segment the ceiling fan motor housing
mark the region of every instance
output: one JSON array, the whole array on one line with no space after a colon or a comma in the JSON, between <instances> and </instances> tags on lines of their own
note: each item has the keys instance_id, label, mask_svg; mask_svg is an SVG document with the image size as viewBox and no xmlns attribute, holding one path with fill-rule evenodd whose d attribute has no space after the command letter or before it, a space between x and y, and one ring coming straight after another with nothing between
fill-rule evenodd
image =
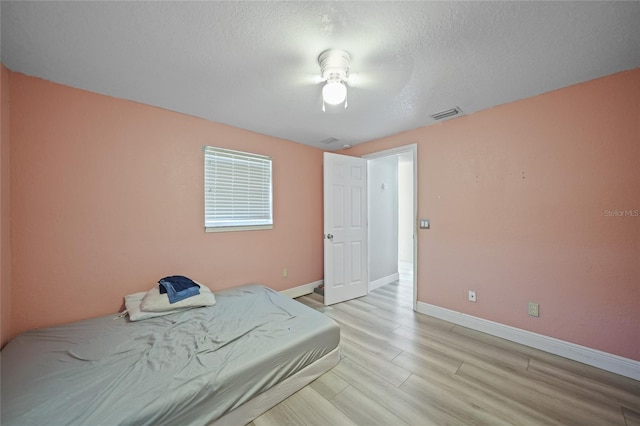
<instances>
[{"instance_id":1,"label":"ceiling fan motor housing","mask_svg":"<svg viewBox=\"0 0 640 426\"><path fill-rule=\"evenodd\" d=\"M319 55L318 60L319 66L320 64L322 78L327 81L332 80L338 80L345 82L348 78L350 62L350 56L348 52L340 49L329 49L324 51Z\"/></svg>"}]
</instances>

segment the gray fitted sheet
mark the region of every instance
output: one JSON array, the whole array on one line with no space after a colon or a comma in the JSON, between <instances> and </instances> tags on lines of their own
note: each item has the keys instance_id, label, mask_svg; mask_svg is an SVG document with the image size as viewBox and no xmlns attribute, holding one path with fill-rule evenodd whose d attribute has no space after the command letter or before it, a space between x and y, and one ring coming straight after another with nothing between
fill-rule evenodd
<instances>
[{"instance_id":1,"label":"gray fitted sheet","mask_svg":"<svg viewBox=\"0 0 640 426\"><path fill-rule=\"evenodd\" d=\"M27 425L206 424L218 418L265 391L335 349L339 343L339 328L332 319L264 286L250 285L215 293L217 305L137 322L120 319L114 320L114 315L24 333L7 344L1 354L2 378L1 425Z\"/></svg>"}]
</instances>

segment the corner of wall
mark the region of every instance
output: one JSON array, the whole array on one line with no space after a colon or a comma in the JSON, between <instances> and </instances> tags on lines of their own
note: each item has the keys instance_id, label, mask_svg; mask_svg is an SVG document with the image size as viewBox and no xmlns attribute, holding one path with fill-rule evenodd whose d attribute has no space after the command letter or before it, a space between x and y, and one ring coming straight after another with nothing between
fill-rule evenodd
<instances>
[{"instance_id":1,"label":"corner of wall","mask_svg":"<svg viewBox=\"0 0 640 426\"><path fill-rule=\"evenodd\" d=\"M1 76L0 95L1 100L0 107L1 124L0 143L0 249L0 348L11 338L11 250L10 227L10 110L9 70L4 65L0 63Z\"/></svg>"}]
</instances>

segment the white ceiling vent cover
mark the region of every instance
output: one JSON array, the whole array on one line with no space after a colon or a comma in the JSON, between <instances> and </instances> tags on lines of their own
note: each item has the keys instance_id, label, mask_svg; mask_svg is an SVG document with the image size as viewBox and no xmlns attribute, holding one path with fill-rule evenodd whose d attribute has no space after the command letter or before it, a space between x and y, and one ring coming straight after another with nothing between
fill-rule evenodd
<instances>
[{"instance_id":1,"label":"white ceiling vent cover","mask_svg":"<svg viewBox=\"0 0 640 426\"><path fill-rule=\"evenodd\" d=\"M321 145L322 144L328 145L337 141L339 141L339 139L334 137L330 137L320 141Z\"/></svg>"},{"instance_id":2,"label":"white ceiling vent cover","mask_svg":"<svg viewBox=\"0 0 640 426\"><path fill-rule=\"evenodd\" d=\"M456 107L451 109L439 112L431 115L431 117L435 120L441 120L447 118L453 117L462 113L462 110L458 107Z\"/></svg>"}]
</instances>

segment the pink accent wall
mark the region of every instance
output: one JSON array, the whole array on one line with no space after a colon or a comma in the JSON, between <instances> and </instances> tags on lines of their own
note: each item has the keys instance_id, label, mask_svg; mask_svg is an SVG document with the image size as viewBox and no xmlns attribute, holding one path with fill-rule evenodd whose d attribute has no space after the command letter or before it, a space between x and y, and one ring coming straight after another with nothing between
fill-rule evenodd
<instances>
[{"instance_id":1,"label":"pink accent wall","mask_svg":"<svg viewBox=\"0 0 640 426\"><path fill-rule=\"evenodd\" d=\"M12 329L14 334L27 329L117 312L122 308L123 295L149 289L163 276L177 274L190 276L215 290L256 282L281 290L321 280L323 276L322 205L322 152L317 149L145 105L80 90L11 72L11 201L13 250L12 287ZM203 155L200 147L206 144L269 155L273 158L274 200L274 230L217 233L205 233L203 226ZM288 268L288 278L282 278L283 267Z\"/></svg>"},{"instance_id":2,"label":"pink accent wall","mask_svg":"<svg viewBox=\"0 0 640 426\"><path fill-rule=\"evenodd\" d=\"M1 100L0 107L1 124L0 139L0 253L0 348L11 338L11 252L10 229L10 127L10 106L9 71L0 63L1 80L0 87L0 96Z\"/></svg>"},{"instance_id":3,"label":"pink accent wall","mask_svg":"<svg viewBox=\"0 0 640 426\"><path fill-rule=\"evenodd\" d=\"M322 154L319 150L161 109L96 94L13 73L2 68L2 340L23 330L114 312L121 308L123 294L149 289L160 276L177 273L190 275L217 290L255 281L282 290L322 279ZM418 300L424 302L612 353L640 361L640 217L633 215L640 207L640 70L632 70L358 146L344 153L360 155L418 142L419 216L432 219L432 230L419 232ZM275 228L271 231L204 233L202 223L202 145L207 144L266 154L274 158ZM527 301L540 303L540 318L526 315ZM465 300L469 288L479 292L475 305ZM10 242L7 232L9 201L12 215ZM9 146L11 158L10 200L8 172ZM289 268L289 278L281 278L281 268ZM11 242L11 254L3 248Z\"/></svg>"},{"instance_id":4,"label":"pink accent wall","mask_svg":"<svg viewBox=\"0 0 640 426\"><path fill-rule=\"evenodd\" d=\"M640 361L640 68L606 77L354 147L345 153L358 156L411 143L418 143L418 216L431 218L432 229L419 231L418 300L424 302ZM540 304L540 318L526 315L529 300ZM477 291L477 303L467 302L467 292L470 288Z\"/></svg>"}]
</instances>

